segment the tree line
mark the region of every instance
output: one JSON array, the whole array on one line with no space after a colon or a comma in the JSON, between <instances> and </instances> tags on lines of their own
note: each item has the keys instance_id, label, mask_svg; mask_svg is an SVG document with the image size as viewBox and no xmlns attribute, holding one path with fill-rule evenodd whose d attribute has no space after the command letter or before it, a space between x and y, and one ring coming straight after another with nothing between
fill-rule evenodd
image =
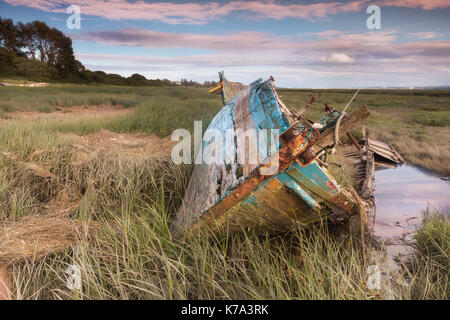
<instances>
[{"instance_id":1,"label":"tree line","mask_svg":"<svg viewBox=\"0 0 450 320\"><path fill-rule=\"evenodd\" d=\"M82 63L75 59L71 38L65 35L57 29L49 27L45 22L37 21L26 23L19 22L15 23L10 19L0 17L0 76L22 77L36 81L59 81L79 83L100 83L116 85L155 86L170 86L179 85L200 87L209 86L215 82L206 82L202 84L184 79L178 83L165 79L151 80L142 75L136 73L127 78L117 74L109 74L102 71L93 71L86 69Z\"/></svg>"},{"instance_id":2,"label":"tree line","mask_svg":"<svg viewBox=\"0 0 450 320\"><path fill-rule=\"evenodd\" d=\"M2 48L0 56L1 60L0 72L3 74L22 75L27 76L29 73L48 78L64 78L83 70L84 68L80 62L75 59L72 46L72 40L61 32L55 28L50 28L45 22L35 21L26 24L19 22L15 24L11 19L6 19L0 18L0 47Z\"/></svg>"}]
</instances>

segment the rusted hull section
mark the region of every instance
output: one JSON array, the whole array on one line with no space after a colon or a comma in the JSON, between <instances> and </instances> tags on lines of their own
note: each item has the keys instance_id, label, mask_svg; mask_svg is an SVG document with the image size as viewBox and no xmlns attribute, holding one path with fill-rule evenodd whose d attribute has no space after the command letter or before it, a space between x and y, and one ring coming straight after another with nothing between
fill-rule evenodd
<instances>
[{"instance_id":1,"label":"rusted hull section","mask_svg":"<svg viewBox=\"0 0 450 320\"><path fill-rule=\"evenodd\" d=\"M325 168L316 160L321 150L318 145L328 145L328 131L323 136L309 124L295 121L277 96L271 79L265 82L258 80L244 89L227 104L213 120L208 128L223 132L231 128L234 135L231 144L224 143L224 150L233 150L236 159L248 159L252 152L257 152L257 164L245 163L201 164L195 165L182 205L178 213L173 233L176 238L195 235L200 228L206 227L218 232L222 231L233 232L248 228L267 228L283 230L294 224L306 225L331 218L343 218L356 212L358 208L357 199L338 184ZM250 135L246 139L254 139L256 150L249 150L248 144L239 144L243 130L252 129L259 134L262 129L277 129L279 134L276 138L276 151L264 153L259 152L273 142L266 139L259 139ZM343 119L340 134L344 134L369 114L367 108L363 108ZM278 164L275 171L268 174L274 163ZM208 142L203 142L203 149L207 150Z\"/></svg>"}]
</instances>

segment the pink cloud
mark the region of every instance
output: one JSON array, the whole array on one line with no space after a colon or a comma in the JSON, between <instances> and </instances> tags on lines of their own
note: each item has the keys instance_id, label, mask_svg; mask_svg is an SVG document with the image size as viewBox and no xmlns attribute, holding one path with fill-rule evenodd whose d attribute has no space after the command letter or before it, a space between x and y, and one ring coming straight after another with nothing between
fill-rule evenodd
<instances>
[{"instance_id":1,"label":"pink cloud","mask_svg":"<svg viewBox=\"0 0 450 320\"><path fill-rule=\"evenodd\" d=\"M343 53L333 53L327 57L322 56L320 59L321 61L335 63L342 64L353 63L355 60L347 55Z\"/></svg>"},{"instance_id":2,"label":"pink cloud","mask_svg":"<svg viewBox=\"0 0 450 320\"><path fill-rule=\"evenodd\" d=\"M75 40L90 41L111 45L119 45L143 47L164 48L191 48L213 50L254 50L255 48L262 49L284 49L287 45L286 43L287 39L262 32L246 32L246 31L223 35L211 34L175 33L149 30L145 29L121 29L123 30L90 32L83 34L75 34L70 36Z\"/></svg>"},{"instance_id":3,"label":"pink cloud","mask_svg":"<svg viewBox=\"0 0 450 320\"><path fill-rule=\"evenodd\" d=\"M402 7L411 8L419 8L425 10L430 10L446 8L450 7L450 1L446 0L381 0L376 2L377 5L384 6Z\"/></svg>"},{"instance_id":4,"label":"pink cloud","mask_svg":"<svg viewBox=\"0 0 450 320\"><path fill-rule=\"evenodd\" d=\"M396 30L385 30L374 32L354 33L332 30L308 34L312 38L306 39L297 36L285 37L263 32L239 32L221 35L215 34L174 33L140 29L124 29L122 30L89 32L82 34L75 34L71 37L76 41L86 41L112 45L131 46L153 48L185 48L202 49L222 55L234 54L243 57L242 52L252 57L272 55L278 59L294 56L308 56L311 60L315 57L327 57L321 61L336 62L341 62L366 56L386 58L404 57L410 55L435 56L450 56L450 42L446 41L406 42L396 42L397 34ZM347 60L344 55L352 58Z\"/></svg>"},{"instance_id":5,"label":"pink cloud","mask_svg":"<svg viewBox=\"0 0 450 320\"><path fill-rule=\"evenodd\" d=\"M295 18L312 20L317 19L322 19L334 14L362 11L368 4L369 0L356 0L348 2L328 2L308 4L281 4L272 0L260 1L233 1L226 3L217 2L195 3L179 3L147 2L140 0L133 2L129 2L125 0L111 0L106 2L102 0L77 0L76 4L81 8L81 14L91 15L114 20L128 19L132 20L137 19L158 21L170 24L204 24L210 21L219 19L232 13L245 12L248 18L257 19L274 19ZM8 3L15 6L26 6L49 12L64 12L67 7L74 4L74 0L3 0ZM450 7L449 0L381 0L376 3L382 6L390 6L416 8L427 10Z\"/></svg>"},{"instance_id":6,"label":"pink cloud","mask_svg":"<svg viewBox=\"0 0 450 320\"><path fill-rule=\"evenodd\" d=\"M102 0L79 0L75 3L81 8L81 14L92 15L114 20L129 19L155 20L170 24L204 24L211 20L216 20L233 12L250 12L253 19L273 19L296 18L306 19L323 18L329 15L344 12L358 11L365 1L361 0L345 3L336 2L311 4L307 5L297 4L282 5L271 1L234 1L226 3L214 2L202 3L165 3L161 2L149 3L143 1L129 2L125 0L112 0L107 3ZM26 6L50 12L65 12L65 8L73 4L74 0L4 0L12 5L21 6Z\"/></svg>"},{"instance_id":7,"label":"pink cloud","mask_svg":"<svg viewBox=\"0 0 450 320\"><path fill-rule=\"evenodd\" d=\"M450 52L450 41L424 41L396 42L396 32L391 30L353 34L334 30L313 34L313 39L305 39L297 37L286 37L273 41L276 36L268 33L244 32L222 35L212 35L180 34L143 30L122 30L106 32L93 32L75 37L106 44L140 46L151 48L171 48L182 47L208 50L205 54L183 55L175 57L148 56L144 57L138 56L121 57L112 55L78 54L78 58L87 65L100 64L109 61L112 66L119 61L121 68L133 69L146 68L150 70L196 70L193 74L200 70L206 70L212 74L218 69L247 70L249 77L258 75L251 71L255 69L276 74L291 74L295 77L299 74L361 74L382 77L388 73L390 78L394 74L406 74L408 79L424 78L449 80L450 63L448 59ZM132 66L125 66L128 62Z\"/></svg>"},{"instance_id":8,"label":"pink cloud","mask_svg":"<svg viewBox=\"0 0 450 320\"><path fill-rule=\"evenodd\" d=\"M422 32L408 33L407 35L408 37L426 39L431 39L442 36L433 31L428 31L430 32Z\"/></svg>"},{"instance_id":9,"label":"pink cloud","mask_svg":"<svg viewBox=\"0 0 450 320\"><path fill-rule=\"evenodd\" d=\"M228 34L209 34L175 33L149 30L147 29L121 29L123 30L105 31L95 31L82 34L75 34L71 35L74 40L90 41L113 45L119 45L160 48L195 48L215 50L243 50L248 49L252 50L261 49L288 49L298 45L305 46L312 44L315 46L319 43L325 48L328 46L334 48L338 46L342 48L350 48L356 45L370 46L383 44L395 41L397 38L397 32L393 30L384 30L375 32L353 33L342 31L330 30L322 32L312 33L306 34L317 40L324 40L319 42L312 40L303 40L296 36L287 37L283 37L265 32L252 32L244 31Z\"/></svg>"}]
</instances>

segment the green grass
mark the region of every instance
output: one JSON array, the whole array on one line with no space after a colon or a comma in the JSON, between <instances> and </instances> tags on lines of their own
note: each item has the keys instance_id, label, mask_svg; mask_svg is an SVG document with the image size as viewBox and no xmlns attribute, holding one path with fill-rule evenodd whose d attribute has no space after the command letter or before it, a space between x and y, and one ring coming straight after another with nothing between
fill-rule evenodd
<instances>
[{"instance_id":1,"label":"green grass","mask_svg":"<svg viewBox=\"0 0 450 320\"><path fill-rule=\"evenodd\" d=\"M46 113L55 111L55 107L68 107L82 105L88 106L93 105L118 105L135 108L132 113L113 119L91 120L87 119L83 122L78 121L46 122L46 126L60 132L73 132L81 134L86 134L96 132L103 128L118 132L133 132L137 131L164 136L170 135L172 131L178 128L193 129L193 121L202 119L204 126L204 130L215 115L222 107L220 98L216 95L209 94L207 90L194 88L127 87L119 86L56 85L48 87L41 88L2 87L0 91L0 118L7 118L7 113L17 111L34 111Z\"/></svg>"},{"instance_id":2,"label":"green grass","mask_svg":"<svg viewBox=\"0 0 450 320\"><path fill-rule=\"evenodd\" d=\"M418 110L411 114L411 118L416 122L425 126L449 127L450 127L450 111L434 111L434 110L431 112L423 110Z\"/></svg>"},{"instance_id":3,"label":"green grass","mask_svg":"<svg viewBox=\"0 0 450 320\"><path fill-rule=\"evenodd\" d=\"M219 101L217 96L208 94L207 90L194 88L175 88L153 87L134 87L114 86L92 85L75 85L53 84L47 87L39 87L35 88L25 87L0 87L0 109L7 112L20 111L39 111L43 108L69 107L80 105L121 105L125 107L134 107L142 105L157 98L162 104L166 99L175 98L180 102L201 97L211 100Z\"/></svg>"},{"instance_id":4,"label":"green grass","mask_svg":"<svg viewBox=\"0 0 450 320\"><path fill-rule=\"evenodd\" d=\"M441 269L449 275L450 271L447 267L450 266L450 222L445 214L439 213L440 212L426 211L424 221L421 227L416 234L415 237L419 251L422 255L427 257L435 262L443 268Z\"/></svg>"},{"instance_id":5,"label":"green grass","mask_svg":"<svg viewBox=\"0 0 450 320\"><path fill-rule=\"evenodd\" d=\"M425 213L424 219L421 226L414 235L417 249L414 258L409 262L408 271L410 275L408 279L409 285L407 289L403 294L408 298L417 299L433 299L446 300L450 299L450 268L450 221L446 215L435 210L428 209Z\"/></svg>"},{"instance_id":6,"label":"green grass","mask_svg":"<svg viewBox=\"0 0 450 320\"><path fill-rule=\"evenodd\" d=\"M155 134L162 137L170 135L174 129L183 128L193 131L193 127L194 121L199 120L203 121L203 129L206 130L207 125L222 107L219 101L215 98L201 96L197 97L185 97L180 104L180 98L171 97L159 98L161 97L150 98L138 107L134 112L112 121L107 126L108 129L118 132L129 132L138 131Z\"/></svg>"}]
</instances>

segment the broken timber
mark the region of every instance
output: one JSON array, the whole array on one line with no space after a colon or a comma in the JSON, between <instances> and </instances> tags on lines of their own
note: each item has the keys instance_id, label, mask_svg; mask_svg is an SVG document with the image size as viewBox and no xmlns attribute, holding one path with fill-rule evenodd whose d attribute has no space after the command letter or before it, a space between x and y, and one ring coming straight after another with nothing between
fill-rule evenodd
<instances>
[{"instance_id":1,"label":"broken timber","mask_svg":"<svg viewBox=\"0 0 450 320\"><path fill-rule=\"evenodd\" d=\"M367 140L367 144L368 150L372 151L374 154L384 159L392 162L396 164L400 164L404 162L404 160L400 154L396 151L394 147L390 144L368 138Z\"/></svg>"},{"instance_id":2,"label":"broken timber","mask_svg":"<svg viewBox=\"0 0 450 320\"><path fill-rule=\"evenodd\" d=\"M381 168L391 168L403 163L405 161L402 157L391 144L389 144L369 138L364 127L363 130L363 139L364 147L358 149L359 144L356 140L352 142L358 150L353 152L341 152L341 155L349 159L356 169L356 173L353 178L360 184L357 190L361 198L366 204L365 208L369 223L368 227L370 230L373 226L375 217L375 200L374 193L375 169Z\"/></svg>"},{"instance_id":3,"label":"broken timber","mask_svg":"<svg viewBox=\"0 0 450 320\"><path fill-rule=\"evenodd\" d=\"M306 121L297 121L281 101L276 93L272 78L266 81L258 80L240 90L223 108L212 121L207 130L217 130L224 134L231 129L233 143L223 145L223 154L231 152L235 160L243 158L245 162L234 161L230 163L196 164L194 169L181 206L177 214L172 233L175 238L192 237L200 228L206 228L216 232L224 231L230 233L249 228L284 230L294 224L305 226L318 221L323 221L332 218L338 220L359 212L359 199L355 198L354 194L339 186L318 158L324 148L334 143L335 135L334 126L321 133L315 129ZM369 116L367 105L342 118L339 133L344 134ZM271 136L259 139L262 130L277 129L279 134L274 142L270 141ZM222 92L225 101L229 100L226 80L221 73ZM266 148L273 143L277 146L275 152L260 153L261 149ZM256 153L258 163L249 163L248 158ZM256 135L244 135L247 129L254 129ZM250 151L245 142L247 138L249 147L252 143L257 147ZM203 150L208 150L209 142L203 140ZM273 172L273 163L279 163Z\"/></svg>"}]
</instances>

